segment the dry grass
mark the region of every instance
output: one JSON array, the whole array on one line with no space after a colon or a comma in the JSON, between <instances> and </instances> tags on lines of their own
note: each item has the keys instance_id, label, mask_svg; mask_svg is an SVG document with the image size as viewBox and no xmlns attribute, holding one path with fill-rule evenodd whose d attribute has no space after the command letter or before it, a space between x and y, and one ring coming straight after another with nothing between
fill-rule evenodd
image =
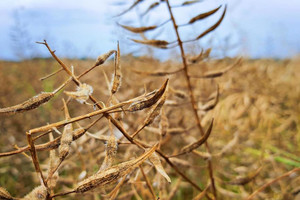
<instances>
[{"instance_id":1,"label":"dry grass","mask_svg":"<svg viewBox=\"0 0 300 200\"><path fill-rule=\"evenodd\" d=\"M216 82L220 85L219 100L213 110L205 111L198 109L199 116L203 116L201 124L206 128L214 117L214 124L208 140L211 148L210 154L201 146L190 153L167 159L193 182L207 191L208 177L205 160L210 159L214 164L216 187L220 199L244 199L264 184L273 181L271 185L264 188L255 198L260 199L294 199L298 191L299 179L295 171L300 167L299 130L299 101L300 97L299 78L299 59L281 61L267 60L247 60L218 79L192 79L195 93L199 108L214 102ZM81 192L81 187L92 177L98 176L95 181L99 186L99 180L109 183L105 188L99 187L81 194L67 194L68 199L101 199L104 194L121 199L136 198L153 199L153 194L162 199L190 199L204 196L180 176L172 166L161 156L161 165L156 164L154 169L150 161L145 162L138 168L125 167L122 172L131 176L119 175L112 179L98 179L104 171L108 173L124 162L132 162L143 153L143 145L152 146L159 142L159 152L169 156L181 153L180 149L201 139L194 123L193 116L185 89L185 78L179 74L170 75L168 95L163 107L162 115L149 126L142 128L145 121L151 114L155 107L136 112L117 110L124 116L119 118L123 128L130 135L141 129L135 137L138 145L133 145L107 120L103 118L90 128L88 136L81 127L88 127L95 119L87 119L74 124L73 141L69 147L67 156L59 156L56 149L56 162L50 162L49 152L37 150L58 148L60 135L52 130L55 139L51 142L46 135L35 141L40 168L45 176L51 166L56 166L60 159L63 160L58 170L57 182L49 194L59 194L75 190ZM43 91L51 92L68 78L63 72L42 82L38 79L60 67L52 60L33 60L20 63L0 62L1 92L0 104L2 108L18 104ZM60 92L47 103L34 110L11 116L1 116L1 153L14 150L15 143L21 149L27 145L25 133L34 128L65 120L62 98L67 99L68 95ZM144 85L149 92L160 88L165 81L165 77L143 75L135 73L130 69L142 71L173 70L181 66L177 63L168 62L162 63L152 59L123 57L121 61L122 69L122 85L115 94L116 99L121 103L144 94ZM21 197L26 195L41 183L35 172L28 149L24 153L0 158L1 187L6 188L12 196ZM93 94L97 100L101 100L108 107L118 104L111 101L111 87L108 88L103 71L107 74L113 74L115 70L113 63L109 62L96 68L80 80L94 88ZM234 64L235 60L223 59L193 65L190 69L192 74L201 76L214 69L225 69ZM95 112L92 103L88 99L87 104L82 104L72 99L68 104L70 118ZM64 60L67 65L74 65L75 74L80 74L93 65L94 61L78 61ZM75 91L70 82L64 91ZM48 143L54 144L44 147L36 144ZM146 101L150 96L137 101ZM167 176L171 179L170 185ZM97 171L102 168L99 175ZM159 169L165 171L158 173ZM122 182L113 183L118 180ZM44 189L40 188L42 194Z\"/></svg>"}]
</instances>

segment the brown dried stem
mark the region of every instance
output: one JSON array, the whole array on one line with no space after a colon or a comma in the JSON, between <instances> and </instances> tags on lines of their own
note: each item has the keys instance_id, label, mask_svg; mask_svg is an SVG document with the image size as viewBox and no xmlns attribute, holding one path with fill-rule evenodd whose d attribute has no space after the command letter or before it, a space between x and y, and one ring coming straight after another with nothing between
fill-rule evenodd
<instances>
[{"instance_id":1,"label":"brown dried stem","mask_svg":"<svg viewBox=\"0 0 300 200\"><path fill-rule=\"evenodd\" d=\"M191 83L188 71L188 67L186 59L182 41L178 31L178 26L175 19L173 15L172 9L170 5L169 0L166 0L166 1L173 25L174 29L176 33L178 44L179 45L181 54L182 62L184 69L184 73L186 80L189 92L190 100L192 105L193 111L196 121L198 129L202 136L205 134L202 127L200 122L200 118L197 112L197 107L195 97L193 92ZM211 160L208 160L208 167L210 179L211 181L212 191L216 200L217 197L217 194L215 184L213 172L213 168ZM208 144L209 143L205 142L206 150L207 148L208 153L210 153L210 149Z\"/></svg>"}]
</instances>

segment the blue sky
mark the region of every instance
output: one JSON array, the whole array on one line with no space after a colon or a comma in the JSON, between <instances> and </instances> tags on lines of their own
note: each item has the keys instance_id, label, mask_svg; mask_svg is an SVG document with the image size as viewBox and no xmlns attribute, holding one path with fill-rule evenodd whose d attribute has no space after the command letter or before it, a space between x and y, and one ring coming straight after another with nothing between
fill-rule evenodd
<instances>
[{"instance_id":1,"label":"blue sky","mask_svg":"<svg viewBox=\"0 0 300 200\"><path fill-rule=\"evenodd\" d=\"M59 56L76 58L89 57L93 58L111 49L116 49L116 42L120 41L122 53L134 53L138 55L152 52L132 42L128 38L140 39L140 36L132 34L117 26L116 22L133 26L145 26L159 24L169 17L164 5L159 6L148 15L142 18L138 17L155 0L146 0L128 13L118 18L112 17L127 8L134 1L108 0L87 0L83 1L65 0L0 0L0 42L1 46L0 59L12 59L27 58L31 56L45 56L49 55L44 47L35 43L35 41L47 40ZM195 45L187 44L186 48L191 52L197 53L201 47L206 48L213 46L215 57L242 55L255 58L260 57L271 57L282 58L295 56L299 54L300 50L300 0L294 0L207 0L193 6L189 6L182 9L174 8L175 16L179 24L187 22L192 17L198 14L215 8L221 4L227 4L228 12L220 27ZM206 20L196 23L192 26L183 28L179 31L182 37L188 39L193 38L217 21L224 7L220 11ZM156 38L171 41L175 39L170 22L164 28L145 34L148 39ZM155 51L154 56L167 58L176 55L175 50L161 50ZM170 0L176 5L184 1Z\"/></svg>"}]
</instances>

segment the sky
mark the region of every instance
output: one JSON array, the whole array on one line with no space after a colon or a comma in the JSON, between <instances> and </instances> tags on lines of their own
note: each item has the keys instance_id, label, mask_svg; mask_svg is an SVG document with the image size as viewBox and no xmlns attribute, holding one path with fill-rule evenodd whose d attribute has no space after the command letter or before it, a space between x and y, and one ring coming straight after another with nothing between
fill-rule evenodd
<instances>
[{"instance_id":1,"label":"sky","mask_svg":"<svg viewBox=\"0 0 300 200\"><path fill-rule=\"evenodd\" d=\"M143 16L147 8L156 0L145 0L129 12L120 17L114 17L130 6L135 1L127 0L87 0L83 1L65 0L0 0L0 59L16 60L49 55L44 46L34 43L46 39L51 47L56 50L57 56L75 58L93 58L112 49L116 49L117 40L119 41L123 54L131 53L135 55L151 54L161 59L176 57L177 49L167 50L154 50L134 43L129 39L141 39L141 35L133 34L121 28L118 24L122 24L136 27L143 26L157 25L169 19L169 14L164 3ZM202 2L182 8L172 8L178 24L184 24L197 15L223 5L219 11L205 20L198 21L191 26L185 26L179 29L181 37L185 40L194 38L217 21L222 14L226 3L227 13L222 23L216 30L194 44L187 43L185 47L189 53L198 53L201 48L213 48L214 57L235 56L240 55L253 58L269 57L276 58L285 58L297 56L300 52L300 0L203 0ZM161 39L173 42L176 38L170 22L161 28L144 34L149 39ZM179 0L170 0L171 4L175 6L183 2Z\"/></svg>"}]
</instances>

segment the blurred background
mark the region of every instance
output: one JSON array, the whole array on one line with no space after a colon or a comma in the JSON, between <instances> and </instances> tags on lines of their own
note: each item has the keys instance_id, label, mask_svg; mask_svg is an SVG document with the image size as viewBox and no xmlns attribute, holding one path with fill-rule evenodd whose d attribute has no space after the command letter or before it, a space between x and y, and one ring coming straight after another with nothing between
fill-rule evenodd
<instances>
[{"instance_id":1,"label":"blurred background","mask_svg":"<svg viewBox=\"0 0 300 200\"><path fill-rule=\"evenodd\" d=\"M135 1L105 0L100 1L94 0L80 1L64 0L66 1L50 0L39 1L29 0L1 0L0 5L0 42L2 49L0 53L0 59L7 60L29 59L35 57L49 57L48 51L42 46L34 43L46 39L57 50L57 54L62 57L79 59L94 58L100 54L116 47L116 42L120 40L123 53L137 55L152 53L146 50L142 51L140 46L127 39L136 37L120 27L117 23L135 26L144 26L157 25L168 18L168 13L164 12L164 4L158 6L151 12L144 16L149 6L155 1L151 0L145 1L121 17L114 17L130 6ZM288 58L296 56L300 51L300 1L296 0L283 1L277 0L267 0L263 1L257 0L213 0L202 2L181 8L175 17L179 23L184 23L192 17L199 13L211 10L222 4L227 4L228 11L222 25L215 31L198 42L199 48L206 48L213 47L212 57L219 57L243 55L244 57L257 58ZM184 38L189 38L200 33L217 21L221 14L220 12L205 20L196 23L192 26L180 29ZM147 38L172 39L174 31L167 31L171 24L169 23L160 29L146 33ZM154 56L163 60L170 58L174 52L166 51L154 51ZM184 1L175 1L178 5Z\"/></svg>"}]
</instances>

